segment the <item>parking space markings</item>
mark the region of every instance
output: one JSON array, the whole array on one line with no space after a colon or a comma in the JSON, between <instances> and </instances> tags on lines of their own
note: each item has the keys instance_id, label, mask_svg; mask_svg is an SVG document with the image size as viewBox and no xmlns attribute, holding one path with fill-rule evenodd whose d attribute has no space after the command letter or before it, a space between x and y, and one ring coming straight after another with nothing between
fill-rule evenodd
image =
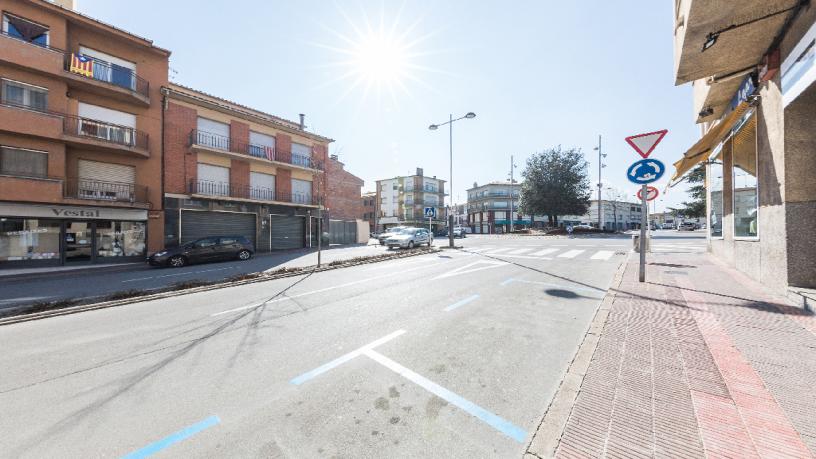
<instances>
[{"instance_id":1,"label":"parking space markings","mask_svg":"<svg viewBox=\"0 0 816 459\"><path fill-rule=\"evenodd\" d=\"M467 400L455 393L433 382L375 351L367 350L363 353L368 357L446 401L489 425L505 435L520 443L524 442L527 434L524 430L495 414Z\"/></svg>"},{"instance_id":2,"label":"parking space markings","mask_svg":"<svg viewBox=\"0 0 816 459\"><path fill-rule=\"evenodd\" d=\"M591 259L598 260L607 260L613 256L615 252L611 251L603 250L599 250L599 251L592 255Z\"/></svg>"},{"instance_id":3,"label":"parking space markings","mask_svg":"<svg viewBox=\"0 0 816 459\"><path fill-rule=\"evenodd\" d=\"M290 380L290 384L299 385L336 367L362 354L367 350L370 350L403 334L406 330L398 330L394 332L357 349L333 360L312 370L302 374Z\"/></svg>"},{"instance_id":4,"label":"parking space markings","mask_svg":"<svg viewBox=\"0 0 816 459\"><path fill-rule=\"evenodd\" d=\"M183 429L145 447L126 455L121 459L142 459L150 456L154 454L186 439L208 428L220 423L219 416L212 416Z\"/></svg>"},{"instance_id":5,"label":"parking space markings","mask_svg":"<svg viewBox=\"0 0 816 459\"><path fill-rule=\"evenodd\" d=\"M586 250L579 250L575 249L577 250L570 250L559 255L557 256L560 258L574 258L578 255L584 252Z\"/></svg>"},{"instance_id":6,"label":"parking space markings","mask_svg":"<svg viewBox=\"0 0 816 459\"><path fill-rule=\"evenodd\" d=\"M448 312L471 302L479 298L479 294L475 294L471 296L461 300L448 306L444 308L444 311Z\"/></svg>"}]
</instances>

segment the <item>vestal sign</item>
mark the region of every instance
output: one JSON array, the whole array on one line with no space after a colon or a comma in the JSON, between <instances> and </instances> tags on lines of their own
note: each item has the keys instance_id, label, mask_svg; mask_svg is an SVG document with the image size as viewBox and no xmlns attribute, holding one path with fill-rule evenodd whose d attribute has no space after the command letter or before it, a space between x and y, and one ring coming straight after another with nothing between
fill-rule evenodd
<instances>
[{"instance_id":1,"label":"vestal sign","mask_svg":"<svg viewBox=\"0 0 816 459\"><path fill-rule=\"evenodd\" d=\"M140 209L129 209L97 207L64 206L6 203L0 203L0 216L14 217L47 218L97 219L112 220L120 220L143 221L147 220L147 211Z\"/></svg>"}]
</instances>

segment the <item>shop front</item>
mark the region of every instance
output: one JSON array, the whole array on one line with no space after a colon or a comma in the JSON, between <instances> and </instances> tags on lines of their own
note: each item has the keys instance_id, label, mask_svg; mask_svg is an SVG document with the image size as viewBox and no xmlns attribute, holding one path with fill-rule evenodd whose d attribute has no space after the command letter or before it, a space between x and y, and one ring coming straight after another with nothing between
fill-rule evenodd
<instances>
[{"instance_id":1,"label":"shop front","mask_svg":"<svg viewBox=\"0 0 816 459\"><path fill-rule=\"evenodd\" d=\"M146 255L147 210L94 207L0 203L0 269L23 267L73 265L143 261Z\"/></svg>"}]
</instances>

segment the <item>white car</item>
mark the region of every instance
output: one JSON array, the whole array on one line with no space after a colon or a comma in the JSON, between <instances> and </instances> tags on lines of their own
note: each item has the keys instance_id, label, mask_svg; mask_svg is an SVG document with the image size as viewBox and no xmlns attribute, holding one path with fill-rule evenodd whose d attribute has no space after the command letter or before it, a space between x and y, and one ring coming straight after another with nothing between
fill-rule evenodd
<instances>
[{"instance_id":1,"label":"white car","mask_svg":"<svg viewBox=\"0 0 816 459\"><path fill-rule=\"evenodd\" d=\"M395 234L387 238L385 242L389 249L397 247L411 249L426 243L429 248L432 244L433 239L428 229L424 228L408 228L403 230L399 234Z\"/></svg>"}]
</instances>

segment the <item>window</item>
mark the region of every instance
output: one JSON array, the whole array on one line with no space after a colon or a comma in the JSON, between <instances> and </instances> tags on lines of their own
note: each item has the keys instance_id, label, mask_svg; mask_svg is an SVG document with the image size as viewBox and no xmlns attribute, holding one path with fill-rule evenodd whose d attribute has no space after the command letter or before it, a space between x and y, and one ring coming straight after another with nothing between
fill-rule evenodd
<instances>
[{"instance_id":1,"label":"window","mask_svg":"<svg viewBox=\"0 0 816 459\"><path fill-rule=\"evenodd\" d=\"M2 22L2 31L7 35L37 45L47 47L49 43L49 31L48 27L8 14L4 14Z\"/></svg>"},{"instance_id":2,"label":"window","mask_svg":"<svg viewBox=\"0 0 816 459\"><path fill-rule=\"evenodd\" d=\"M733 178L732 182L734 209L734 237L758 237L758 190L757 167L756 132L756 116L751 116L736 133L732 138Z\"/></svg>"},{"instance_id":3,"label":"window","mask_svg":"<svg viewBox=\"0 0 816 459\"><path fill-rule=\"evenodd\" d=\"M219 244L222 245L230 245L238 243L238 239L231 237L221 237L219 240Z\"/></svg>"},{"instance_id":4,"label":"window","mask_svg":"<svg viewBox=\"0 0 816 459\"><path fill-rule=\"evenodd\" d=\"M60 253L61 223L56 221L16 218L0 218L0 262L5 261L49 259L59 259Z\"/></svg>"},{"instance_id":5,"label":"window","mask_svg":"<svg viewBox=\"0 0 816 459\"><path fill-rule=\"evenodd\" d=\"M47 177L47 172L48 154L44 152L6 147L0 147L0 174L28 177Z\"/></svg>"},{"instance_id":6,"label":"window","mask_svg":"<svg viewBox=\"0 0 816 459\"><path fill-rule=\"evenodd\" d=\"M136 64L132 62L105 53L81 46L79 54L93 58L93 78L97 80L104 81L122 87L133 90L136 88Z\"/></svg>"},{"instance_id":7,"label":"window","mask_svg":"<svg viewBox=\"0 0 816 459\"><path fill-rule=\"evenodd\" d=\"M1 80L0 88L3 104L27 108L39 111L47 111L47 99L48 93L47 89L26 84L10 80Z\"/></svg>"},{"instance_id":8,"label":"window","mask_svg":"<svg viewBox=\"0 0 816 459\"><path fill-rule=\"evenodd\" d=\"M210 238L206 239L202 239L195 242L195 247L198 248L205 248L215 246L217 243L217 239L213 238Z\"/></svg>"},{"instance_id":9,"label":"window","mask_svg":"<svg viewBox=\"0 0 816 459\"><path fill-rule=\"evenodd\" d=\"M145 242L145 222L111 221L98 221L96 225L97 251L97 257L121 257L144 256L146 247Z\"/></svg>"},{"instance_id":10,"label":"window","mask_svg":"<svg viewBox=\"0 0 816 459\"><path fill-rule=\"evenodd\" d=\"M230 196L230 187L229 176L230 170L229 168L201 163L198 163L197 170L197 186L193 191L199 194L221 196Z\"/></svg>"},{"instance_id":11,"label":"window","mask_svg":"<svg viewBox=\"0 0 816 459\"><path fill-rule=\"evenodd\" d=\"M230 128L228 124L215 121L206 118L198 117L197 122L197 135L196 142L197 144L219 149L230 150Z\"/></svg>"},{"instance_id":12,"label":"window","mask_svg":"<svg viewBox=\"0 0 816 459\"><path fill-rule=\"evenodd\" d=\"M306 167L310 167L312 148L306 145L296 143L292 143L292 164L301 166Z\"/></svg>"},{"instance_id":13,"label":"window","mask_svg":"<svg viewBox=\"0 0 816 459\"><path fill-rule=\"evenodd\" d=\"M312 182L298 179L291 179L292 201L293 203L312 204Z\"/></svg>"},{"instance_id":14,"label":"window","mask_svg":"<svg viewBox=\"0 0 816 459\"><path fill-rule=\"evenodd\" d=\"M275 194L275 177L274 175L257 172L250 172L250 198L261 200L274 200Z\"/></svg>"},{"instance_id":15,"label":"window","mask_svg":"<svg viewBox=\"0 0 816 459\"><path fill-rule=\"evenodd\" d=\"M720 151L713 160L709 163L708 176L708 185L710 192L709 202L710 208L709 221L710 237L722 237L722 221L724 209L723 192L724 183L723 178L722 152Z\"/></svg>"},{"instance_id":16,"label":"window","mask_svg":"<svg viewBox=\"0 0 816 459\"><path fill-rule=\"evenodd\" d=\"M276 142L276 138L272 136L252 131L250 131L249 136L250 145L249 146L249 154L253 156L267 159L274 160L275 156L274 154Z\"/></svg>"}]
</instances>

